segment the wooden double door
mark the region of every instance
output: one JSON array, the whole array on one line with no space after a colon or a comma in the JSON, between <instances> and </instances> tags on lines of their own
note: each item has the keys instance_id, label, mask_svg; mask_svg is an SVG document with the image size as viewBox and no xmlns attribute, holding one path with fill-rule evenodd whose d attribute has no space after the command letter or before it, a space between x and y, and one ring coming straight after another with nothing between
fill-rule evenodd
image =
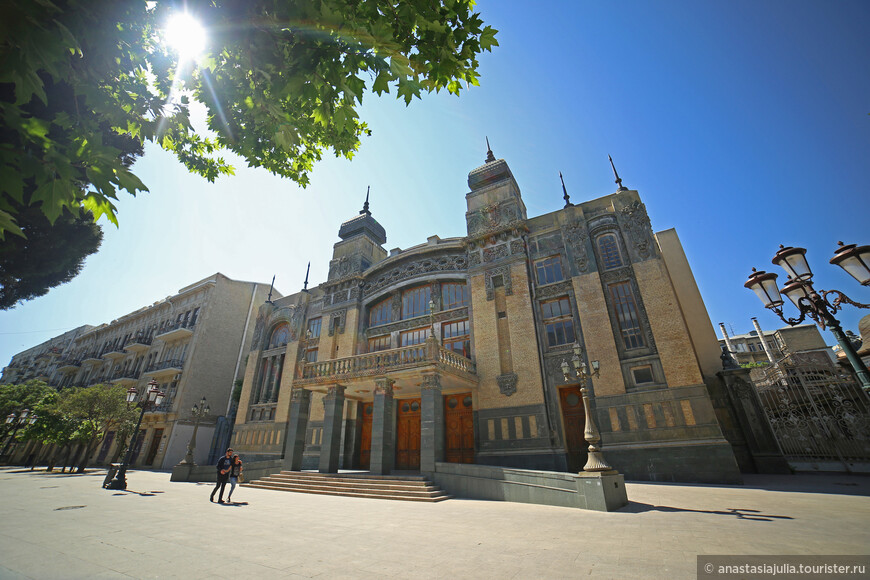
<instances>
[{"instance_id":1,"label":"wooden double door","mask_svg":"<svg viewBox=\"0 0 870 580\"><path fill-rule=\"evenodd\" d=\"M471 393L443 396L445 426L445 458L447 462L466 463L474 463L474 437L472 400ZM420 470L421 430L421 399L396 399L396 433L395 470ZM362 413L359 468L370 469L372 433L373 403L361 403Z\"/></svg>"},{"instance_id":2,"label":"wooden double door","mask_svg":"<svg viewBox=\"0 0 870 580\"><path fill-rule=\"evenodd\" d=\"M565 443L568 461L568 470L573 471L579 471L586 462L588 444L584 439L585 423L585 413L583 401L579 386L560 389L560 400L563 418Z\"/></svg>"}]
</instances>

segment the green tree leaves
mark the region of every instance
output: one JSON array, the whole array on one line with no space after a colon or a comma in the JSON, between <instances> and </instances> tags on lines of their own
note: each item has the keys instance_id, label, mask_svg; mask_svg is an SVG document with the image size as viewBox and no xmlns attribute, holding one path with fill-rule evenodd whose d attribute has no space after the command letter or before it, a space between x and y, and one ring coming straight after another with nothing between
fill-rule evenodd
<instances>
[{"instance_id":1,"label":"green tree leaves","mask_svg":"<svg viewBox=\"0 0 870 580\"><path fill-rule=\"evenodd\" d=\"M148 140L174 153L189 170L211 180L233 171L218 152L228 148L249 163L306 185L314 163L328 150L337 156L352 157L368 129L356 111L367 91L380 95L392 91L407 103L427 92L445 89L455 95L478 82L478 55L498 45L495 30L484 25L471 0L246 0L224 0L188 3L188 8L208 29L209 47L197 67L181 64L162 41L161 30L177 4L142 0L9 0L0 5L0 241L6 233L21 235L13 202L36 205L52 223L66 210L84 208L117 224L114 203L120 189L134 195L148 189L128 168ZM191 99L205 104L211 137L198 136L189 123Z\"/></svg>"}]
</instances>

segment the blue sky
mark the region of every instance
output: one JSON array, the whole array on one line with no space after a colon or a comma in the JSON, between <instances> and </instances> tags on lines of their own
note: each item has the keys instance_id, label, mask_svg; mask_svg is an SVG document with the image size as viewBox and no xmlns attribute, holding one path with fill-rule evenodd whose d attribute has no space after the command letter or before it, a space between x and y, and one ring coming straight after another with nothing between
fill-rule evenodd
<instances>
[{"instance_id":1,"label":"blue sky","mask_svg":"<svg viewBox=\"0 0 870 580\"><path fill-rule=\"evenodd\" d=\"M784 326L743 286L752 266L771 271L770 259L780 244L806 246L818 289L838 288L859 302L870 302L870 293L837 267L827 264L839 241L870 245L870 162L870 3L863 1L746 0L629 2L481 0L477 7L486 22L499 30L500 47L481 57L481 84L457 98L446 94L428 96L407 108L392 97L367 96L361 114L373 130L352 162L328 157L316 167L307 190L236 161L237 175L211 184L189 174L167 154L151 147L134 168L151 192L120 200L120 229L106 223L103 246L74 281L0 315L0 363L5 364L13 354L81 324L106 322L176 292L179 288L218 271L236 279L268 282L276 275L276 287L284 293L299 291L310 259L312 286L324 281L340 223L358 213L370 184L372 213L387 230L387 249L421 244L430 235L463 236L467 172L483 163L487 135L497 157L506 159L519 183L530 217L562 208L560 170L574 202L615 192L607 155L612 155L625 185L640 192L655 231L676 227L714 324L725 322L738 333L749 332L754 315L766 330ZM857 330L857 320L869 312L850 308L840 314L845 327Z\"/></svg>"}]
</instances>

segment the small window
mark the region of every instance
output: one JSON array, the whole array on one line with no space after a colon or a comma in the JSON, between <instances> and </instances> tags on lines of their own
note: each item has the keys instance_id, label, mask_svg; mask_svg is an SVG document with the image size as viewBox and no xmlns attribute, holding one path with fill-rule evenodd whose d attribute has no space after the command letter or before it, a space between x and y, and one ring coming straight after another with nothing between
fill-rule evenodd
<instances>
[{"instance_id":1,"label":"small window","mask_svg":"<svg viewBox=\"0 0 870 580\"><path fill-rule=\"evenodd\" d=\"M443 343L444 347L464 356L470 359L470 348L469 325L468 319L460 321L442 324L442 329Z\"/></svg>"},{"instance_id":2,"label":"small window","mask_svg":"<svg viewBox=\"0 0 870 580\"><path fill-rule=\"evenodd\" d=\"M307 337L312 339L320 337L321 325L321 318L319 317L308 321Z\"/></svg>"},{"instance_id":3,"label":"small window","mask_svg":"<svg viewBox=\"0 0 870 580\"><path fill-rule=\"evenodd\" d=\"M468 285L465 283L446 283L442 285L442 292L443 310L457 308L468 305L469 298Z\"/></svg>"},{"instance_id":4,"label":"small window","mask_svg":"<svg viewBox=\"0 0 870 580\"><path fill-rule=\"evenodd\" d=\"M400 338L402 347L411 346L421 344L426 340L428 329L423 328L421 329L417 329L401 333Z\"/></svg>"},{"instance_id":5,"label":"small window","mask_svg":"<svg viewBox=\"0 0 870 580\"><path fill-rule=\"evenodd\" d=\"M372 307L369 316L369 326L372 327L382 325L391 322L392 303L392 298L386 298Z\"/></svg>"},{"instance_id":6,"label":"small window","mask_svg":"<svg viewBox=\"0 0 870 580\"><path fill-rule=\"evenodd\" d=\"M374 352L386 350L391 349L391 343L389 334L384 336L374 337L370 338L368 342L368 352Z\"/></svg>"},{"instance_id":7,"label":"small window","mask_svg":"<svg viewBox=\"0 0 870 580\"><path fill-rule=\"evenodd\" d=\"M600 257L605 270L621 267L623 264L615 234L606 234L599 237L597 240Z\"/></svg>"},{"instance_id":8,"label":"small window","mask_svg":"<svg viewBox=\"0 0 870 580\"><path fill-rule=\"evenodd\" d=\"M431 296L431 288L428 284L407 290L402 293L402 319L407 319L421 316L429 314L429 304Z\"/></svg>"},{"instance_id":9,"label":"small window","mask_svg":"<svg viewBox=\"0 0 870 580\"><path fill-rule=\"evenodd\" d=\"M554 256L535 262L535 266L538 284L541 285L549 284L561 281L564 279L560 260L559 256Z\"/></svg>"},{"instance_id":10,"label":"small window","mask_svg":"<svg viewBox=\"0 0 870 580\"><path fill-rule=\"evenodd\" d=\"M635 384L640 385L642 384L655 383L652 370L652 366L646 365L648 366L638 367L632 368L632 372L634 379Z\"/></svg>"},{"instance_id":11,"label":"small window","mask_svg":"<svg viewBox=\"0 0 870 580\"><path fill-rule=\"evenodd\" d=\"M558 299L542 303L541 306L544 324L547 336L548 344L551 347L560 345L573 343L575 339L573 324L573 318L568 297L563 297Z\"/></svg>"}]
</instances>

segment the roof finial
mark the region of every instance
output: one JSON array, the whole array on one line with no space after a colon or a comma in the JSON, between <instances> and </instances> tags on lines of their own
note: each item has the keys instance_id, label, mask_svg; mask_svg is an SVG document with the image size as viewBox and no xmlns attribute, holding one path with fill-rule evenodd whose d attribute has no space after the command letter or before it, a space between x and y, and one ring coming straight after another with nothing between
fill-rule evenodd
<instances>
[{"instance_id":1,"label":"roof finial","mask_svg":"<svg viewBox=\"0 0 870 580\"><path fill-rule=\"evenodd\" d=\"M307 288L310 269L310 262L309 260L308 264L305 277L303 289L303 292L308 292Z\"/></svg>"},{"instance_id":2,"label":"roof finial","mask_svg":"<svg viewBox=\"0 0 870 580\"><path fill-rule=\"evenodd\" d=\"M560 179L562 183L563 195L564 200L565 198L565 208L573 206L574 204L570 202L570 199L568 194L566 188L563 177L561 172L559 172Z\"/></svg>"},{"instance_id":3,"label":"roof finial","mask_svg":"<svg viewBox=\"0 0 870 580\"><path fill-rule=\"evenodd\" d=\"M267 300L266 302L271 303L271 299L273 287L274 287L275 275L273 275L273 278L271 283L268 295Z\"/></svg>"},{"instance_id":4,"label":"roof finial","mask_svg":"<svg viewBox=\"0 0 870 580\"><path fill-rule=\"evenodd\" d=\"M486 163L492 162L496 160L492 151L488 140L488 135L486 138L487 148L487 152Z\"/></svg>"},{"instance_id":5,"label":"roof finial","mask_svg":"<svg viewBox=\"0 0 870 580\"><path fill-rule=\"evenodd\" d=\"M618 174L612 159L610 155L607 156L609 160L615 176L615 182L618 186L618 191L626 191L629 189L622 185L622 181Z\"/></svg>"},{"instance_id":6,"label":"roof finial","mask_svg":"<svg viewBox=\"0 0 870 580\"><path fill-rule=\"evenodd\" d=\"M359 212L360 214L371 215L371 213L369 210L369 198L370 186L368 186L367 189L366 199L363 206L363 209Z\"/></svg>"}]
</instances>

